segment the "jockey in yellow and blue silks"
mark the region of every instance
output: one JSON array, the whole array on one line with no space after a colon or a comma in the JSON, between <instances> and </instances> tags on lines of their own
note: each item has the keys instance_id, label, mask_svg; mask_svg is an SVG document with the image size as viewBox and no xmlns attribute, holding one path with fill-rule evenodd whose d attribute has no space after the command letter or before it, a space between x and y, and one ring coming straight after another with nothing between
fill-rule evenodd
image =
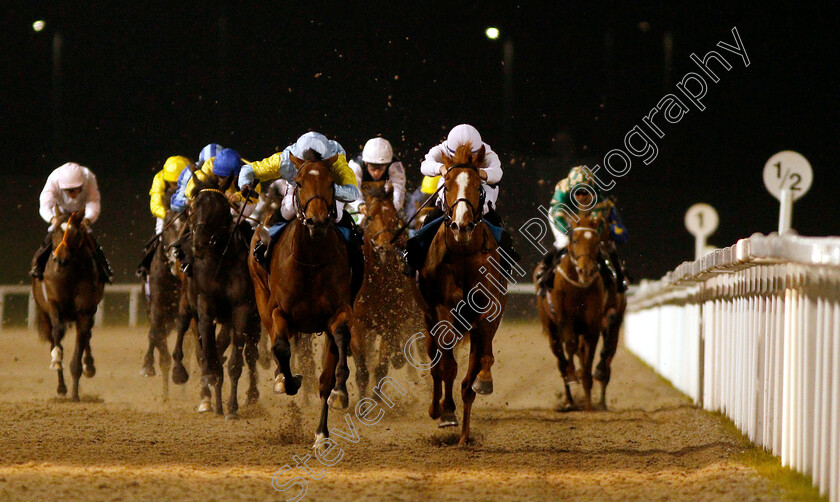
<instances>
[{"instance_id":1,"label":"jockey in yellow and blue silks","mask_svg":"<svg viewBox=\"0 0 840 502\"><path fill-rule=\"evenodd\" d=\"M606 266L607 258L614 269L619 292L625 291L627 287L622 263L617 254L615 244L628 242L629 237L626 228L622 222L613 201L604 196L593 179L586 176L582 166L578 166L571 169L568 176L556 184L551 203L549 225L555 237L554 245L556 252L547 254L542 261L538 276L539 285L547 289L553 283L552 262L564 253L569 241L567 234L572 222L570 211L577 214L577 208L594 206L589 212L596 217L606 215L606 220L609 225L610 239L604 250L607 257L600 256ZM589 189L575 189L580 185L586 185ZM592 193L596 194L596 201L592 200Z\"/></svg>"},{"instance_id":2,"label":"jockey in yellow and blue silks","mask_svg":"<svg viewBox=\"0 0 840 502\"><path fill-rule=\"evenodd\" d=\"M177 187L175 193L171 196L170 207L173 212L181 212L186 208L188 201L186 194L186 185L192 177L193 169L183 170L177 180ZM198 157L198 161L195 167L197 169L201 169L206 161L214 157L225 148L220 145L215 143L210 143L201 150Z\"/></svg>"},{"instance_id":3,"label":"jockey in yellow and blue silks","mask_svg":"<svg viewBox=\"0 0 840 502\"><path fill-rule=\"evenodd\" d=\"M243 166L239 176L239 184L243 188L256 186L257 182L269 182L281 178L287 181L287 188L280 207L280 220L265 232L261 233L259 242L254 249L255 258L267 271L269 263L269 247L278 237L287 223L296 217L294 180L297 174L297 169L291 161L290 155L304 159L304 152L311 149L326 160L336 155L336 160L329 168L333 180L336 209L336 226L346 241L352 274L351 279L351 289L355 295L362 283L364 263L360 236L350 215L344 211L344 204L358 200L361 196L355 174L348 164L344 148L336 141L329 139L319 132L309 132L304 134L281 152L276 153L262 160Z\"/></svg>"},{"instance_id":4,"label":"jockey in yellow and blue silks","mask_svg":"<svg viewBox=\"0 0 840 502\"><path fill-rule=\"evenodd\" d=\"M150 198L150 211L156 219L155 234L160 234L163 230L165 216L170 207L171 199L167 196L167 192L177 189L177 182L183 171L189 172L190 160L182 156L172 156L166 160L162 169L154 176L151 188L149 192ZM157 245L150 245L137 269L136 274L140 277L148 274Z\"/></svg>"}]
</instances>

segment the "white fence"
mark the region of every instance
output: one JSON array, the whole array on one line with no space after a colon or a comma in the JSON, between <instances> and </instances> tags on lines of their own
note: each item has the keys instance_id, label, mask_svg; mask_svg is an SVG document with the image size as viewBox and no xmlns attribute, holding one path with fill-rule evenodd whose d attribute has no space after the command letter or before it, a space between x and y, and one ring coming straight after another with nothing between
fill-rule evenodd
<instances>
[{"instance_id":1,"label":"white fence","mask_svg":"<svg viewBox=\"0 0 840 502\"><path fill-rule=\"evenodd\" d=\"M782 464L811 476L823 495L828 494L832 501L840 501L840 238L812 238L758 234L692 262L685 262L657 282L644 282L631 294L625 326L625 345L705 409L725 413L751 440L781 457Z\"/></svg>"},{"instance_id":2,"label":"white fence","mask_svg":"<svg viewBox=\"0 0 840 502\"><path fill-rule=\"evenodd\" d=\"M95 322L97 326L101 326L104 321L106 299L113 294L128 294L128 325L133 328L138 324L140 309L142 304L143 284L123 284L105 285L105 295L99 305L96 313ZM35 304L30 285L0 285L0 331L2 331L5 317L5 305L7 296L19 295L28 297L26 323L29 328L33 328L35 321Z\"/></svg>"}]
</instances>

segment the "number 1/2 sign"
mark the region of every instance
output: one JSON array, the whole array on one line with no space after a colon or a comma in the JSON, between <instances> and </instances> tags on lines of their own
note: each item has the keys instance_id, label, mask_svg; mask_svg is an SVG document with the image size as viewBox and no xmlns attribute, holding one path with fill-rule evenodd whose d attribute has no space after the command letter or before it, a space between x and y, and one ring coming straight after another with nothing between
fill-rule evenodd
<instances>
[{"instance_id":1,"label":"number 1/2 sign","mask_svg":"<svg viewBox=\"0 0 840 502\"><path fill-rule=\"evenodd\" d=\"M766 188L776 199L781 200L781 190L786 189L790 190L794 201L805 195L810 188L813 180L813 172L810 164L805 157L794 151L786 150L773 155L767 162L763 171L763 180Z\"/></svg>"}]
</instances>

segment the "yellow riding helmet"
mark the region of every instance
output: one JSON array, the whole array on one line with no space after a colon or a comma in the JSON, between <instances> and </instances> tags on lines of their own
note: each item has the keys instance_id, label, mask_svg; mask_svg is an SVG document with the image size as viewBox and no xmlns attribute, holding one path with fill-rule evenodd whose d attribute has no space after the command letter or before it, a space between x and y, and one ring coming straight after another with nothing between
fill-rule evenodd
<instances>
[{"instance_id":1,"label":"yellow riding helmet","mask_svg":"<svg viewBox=\"0 0 840 502\"><path fill-rule=\"evenodd\" d=\"M432 194L437 190L440 176L431 177L427 176L424 176L421 186L421 193Z\"/></svg>"},{"instance_id":2,"label":"yellow riding helmet","mask_svg":"<svg viewBox=\"0 0 840 502\"><path fill-rule=\"evenodd\" d=\"M166 182L177 182L180 175L184 168L188 167L191 163L190 160L182 156L172 156L167 159L163 167L163 177Z\"/></svg>"}]
</instances>

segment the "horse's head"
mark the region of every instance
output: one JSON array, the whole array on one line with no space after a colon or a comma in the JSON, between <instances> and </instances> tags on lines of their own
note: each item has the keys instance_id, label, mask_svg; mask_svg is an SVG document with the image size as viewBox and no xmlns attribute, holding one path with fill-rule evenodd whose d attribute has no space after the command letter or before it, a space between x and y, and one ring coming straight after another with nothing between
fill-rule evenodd
<instances>
[{"instance_id":1,"label":"horse's head","mask_svg":"<svg viewBox=\"0 0 840 502\"><path fill-rule=\"evenodd\" d=\"M388 255L396 249L391 242L400 224L399 218L392 197L393 190L388 182L363 182L362 187L362 192L364 196L366 209L365 230L365 237L366 245L370 245L372 250L378 257L381 262L385 263L388 259Z\"/></svg>"},{"instance_id":2,"label":"horse's head","mask_svg":"<svg viewBox=\"0 0 840 502\"><path fill-rule=\"evenodd\" d=\"M192 238L195 255L199 257L204 253L225 244L229 234L232 230L233 218L231 214L228 200L225 194L212 179L204 180L195 179L195 183L191 195L193 199L189 217L189 222L192 233Z\"/></svg>"},{"instance_id":3,"label":"horse's head","mask_svg":"<svg viewBox=\"0 0 840 502\"><path fill-rule=\"evenodd\" d=\"M454 234L456 242L464 243L469 241L475 228L481 220L482 207L484 203L484 194L479 170L484 164L485 149L483 145L476 153L472 152L470 142L459 146L455 153L452 157L442 156L446 172L444 176L444 190L446 207L445 214L446 224Z\"/></svg>"},{"instance_id":4,"label":"horse's head","mask_svg":"<svg viewBox=\"0 0 840 502\"><path fill-rule=\"evenodd\" d=\"M583 214L570 230L570 241L568 246L569 256L575 267L580 282L585 283L591 282L599 272L597 262L601 239L602 218L594 217L590 214Z\"/></svg>"},{"instance_id":5,"label":"horse's head","mask_svg":"<svg viewBox=\"0 0 840 502\"><path fill-rule=\"evenodd\" d=\"M321 237L325 235L330 223L336 216L333 182L329 167L337 160L337 155L325 160L315 150L309 149L304 152L303 159L290 155L290 159L298 171L295 181L295 204L297 217L308 230L311 237Z\"/></svg>"},{"instance_id":6,"label":"horse's head","mask_svg":"<svg viewBox=\"0 0 840 502\"><path fill-rule=\"evenodd\" d=\"M69 217L61 217L57 223L57 229L52 233L53 251L53 255L56 261L59 266L65 266L74 256L76 251L86 243L85 237L87 230L83 227L84 211L78 211L69 215Z\"/></svg>"}]
</instances>

